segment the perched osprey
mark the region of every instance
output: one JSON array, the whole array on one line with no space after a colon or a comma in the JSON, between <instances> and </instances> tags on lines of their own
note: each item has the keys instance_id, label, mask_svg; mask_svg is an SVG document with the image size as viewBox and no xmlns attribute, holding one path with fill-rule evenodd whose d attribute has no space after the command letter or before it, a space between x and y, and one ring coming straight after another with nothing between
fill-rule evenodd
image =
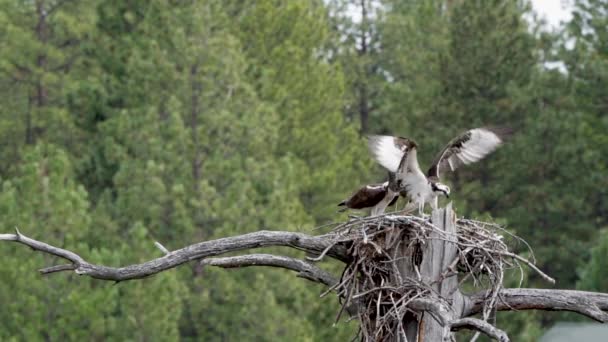
<instances>
[{"instance_id":1,"label":"perched osprey","mask_svg":"<svg viewBox=\"0 0 608 342\"><path fill-rule=\"evenodd\" d=\"M353 209L362 209L371 207L371 216L375 216L383 213L386 207L394 205L399 196L399 192L393 192L389 186L390 181L388 181L383 183L366 185L355 192L352 196L337 205L347 207L340 210L341 212L348 208Z\"/></svg>"},{"instance_id":2,"label":"perched osprey","mask_svg":"<svg viewBox=\"0 0 608 342\"><path fill-rule=\"evenodd\" d=\"M447 185L440 183L440 173L448 169L452 171L464 164L468 164L478 161L499 147L511 133L511 129L486 127L472 129L451 140L439 154L425 175L421 170L417 158L417 144L408 138L377 135L369 136L369 148L377 161L390 172L395 173L397 186L394 190L403 190L411 201L418 205L419 214L423 213L425 203L430 203L433 209L437 209L437 197L442 194L449 198L450 189Z\"/></svg>"}]
</instances>

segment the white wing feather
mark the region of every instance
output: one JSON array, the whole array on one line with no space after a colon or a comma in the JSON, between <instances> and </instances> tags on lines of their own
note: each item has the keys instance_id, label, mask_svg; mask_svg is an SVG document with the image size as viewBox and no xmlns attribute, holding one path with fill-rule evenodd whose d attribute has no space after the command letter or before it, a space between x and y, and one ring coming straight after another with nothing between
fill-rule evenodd
<instances>
[{"instance_id":1,"label":"white wing feather","mask_svg":"<svg viewBox=\"0 0 608 342\"><path fill-rule=\"evenodd\" d=\"M460 153L457 154L465 164L469 164L478 161L498 148L503 142L498 135L491 131L481 128L471 129L471 139L464 143Z\"/></svg>"},{"instance_id":2,"label":"white wing feather","mask_svg":"<svg viewBox=\"0 0 608 342\"><path fill-rule=\"evenodd\" d=\"M385 188L387 187L389 182L384 182L384 183L377 185L366 185L366 188L369 190L376 190L380 189Z\"/></svg>"},{"instance_id":3,"label":"white wing feather","mask_svg":"<svg viewBox=\"0 0 608 342\"><path fill-rule=\"evenodd\" d=\"M372 135L374 136L369 136L369 148L377 162L387 169L388 171L397 172L401 160L405 153L396 146L394 142L394 137L390 136Z\"/></svg>"},{"instance_id":4,"label":"white wing feather","mask_svg":"<svg viewBox=\"0 0 608 342\"><path fill-rule=\"evenodd\" d=\"M444 149L438 158L433 164L428 172L429 176L439 177L439 173L447 168L453 171L461 165L467 165L479 161L498 148L504 142L501 136L510 134L507 129L500 129L505 132L496 131L486 128L476 128L469 130L464 134L471 134L466 141L462 142L462 145L458 145L458 140L463 139L464 135L457 138L450 142Z\"/></svg>"}]
</instances>

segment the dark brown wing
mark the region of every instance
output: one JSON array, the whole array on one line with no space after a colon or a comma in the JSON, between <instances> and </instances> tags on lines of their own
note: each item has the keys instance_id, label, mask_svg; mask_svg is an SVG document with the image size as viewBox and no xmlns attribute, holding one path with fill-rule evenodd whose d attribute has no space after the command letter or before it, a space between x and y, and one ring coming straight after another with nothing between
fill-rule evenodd
<instances>
[{"instance_id":1,"label":"dark brown wing","mask_svg":"<svg viewBox=\"0 0 608 342\"><path fill-rule=\"evenodd\" d=\"M360 209L372 207L379 203L385 196L387 191L387 182L382 184L375 184L367 185L363 187L358 190L349 198L337 205L341 206L345 206L351 209Z\"/></svg>"},{"instance_id":2,"label":"dark brown wing","mask_svg":"<svg viewBox=\"0 0 608 342\"><path fill-rule=\"evenodd\" d=\"M511 129L504 127L484 127L472 129L451 140L434 161L427 173L427 177L434 177L439 178L441 173L447 170L453 171L460 166L476 162L480 160L498 148L512 133Z\"/></svg>"}]
</instances>

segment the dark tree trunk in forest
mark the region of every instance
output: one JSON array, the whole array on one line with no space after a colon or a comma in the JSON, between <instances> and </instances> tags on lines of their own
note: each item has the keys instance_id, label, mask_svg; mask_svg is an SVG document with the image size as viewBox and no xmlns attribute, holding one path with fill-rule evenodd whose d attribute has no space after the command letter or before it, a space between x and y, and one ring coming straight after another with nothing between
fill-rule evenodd
<instances>
[{"instance_id":1,"label":"dark tree trunk in forest","mask_svg":"<svg viewBox=\"0 0 608 342\"><path fill-rule=\"evenodd\" d=\"M359 112L361 127L361 133L365 133L368 132L368 125L370 110L368 95L368 86L367 78L369 70L365 62L363 64L362 76L361 74L358 81L359 103ZM360 4L361 8L361 46L359 52L359 58L366 58L369 53L368 48L368 27L367 0L361 0Z\"/></svg>"},{"instance_id":2,"label":"dark tree trunk in forest","mask_svg":"<svg viewBox=\"0 0 608 342\"><path fill-rule=\"evenodd\" d=\"M44 76L38 76L38 78L35 82L35 88L33 91L34 94L29 96L29 107L26 116L25 138L26 144L35 144L38 132L33 119L33 116L40 111L40 109L47 105L48 91L43 82L42 77ZM37 21L35 29L36 38L43 46L47 44L49 33L47 18L47 14L44 0L37 0L35 3L36 9ZM39 73L45 73L47 66L47 58L46 54L42 53L36 57L36 64Z\"/></svg>"},{"instance_id":3,"label":"dark tree trunk in forest","mask_svg":"<svg viewBox=\"0 0 608 342\"><path fill-rule=\"evenodd\" d=\"M369 106L367 96L367 90L364 84L359 87L359 93L360 99L359 104L359 108L361 127L361 133L368 133L368 129L369 111L370 113Z\"/></svg>"},{"instance_id":4,"label":"dark tree trunk in forest","mask_svg":"<svg viewBox=\"0 0 608 342\"><path fill-rule=\"evenodd\" d=\"M27 111L25 111L25 143L28 145L33 145L35 141L34 138L32 124L32 104L33 100L32 95L28 95L28 104Z\"/></svg>"},{"instance_id":5,"label":"dark tree trunk in forest","mask_svg":"<svg viewBox=\"0 0 608 342\"><path fill-rule=\"evenodd\" d=\"M48 37L48 29L47 16L46 12L44 8L44 0L37 0L36 3L36 12L38 16L38 21L36 27L36 35L39 42L44 45L47 43ZM44 85L41 79L38 79L36 87L36 100L35 102L38 107L42 107L46 105L47 99L47 90ZM43 53L37 56L37 67L41 70L45 71L47 64L47 55Z\"/></svg>"},{"instance_id":6,"label":"dark tree trunk in forest","mask_svg":"<svg viewBox=\"0 0 608 342\"><path fill-rule=\"evenodd\" d=\"M197 79L199 66L198 64L193 64L190 69L191 95L191 107L190 124L193 148L192 173L195 193L198 199L200 199L200 187L202 158L200 148L199 135L198 128L199 130L200 99L202 88L201 82Z\"/></svg>"}]
</instances>

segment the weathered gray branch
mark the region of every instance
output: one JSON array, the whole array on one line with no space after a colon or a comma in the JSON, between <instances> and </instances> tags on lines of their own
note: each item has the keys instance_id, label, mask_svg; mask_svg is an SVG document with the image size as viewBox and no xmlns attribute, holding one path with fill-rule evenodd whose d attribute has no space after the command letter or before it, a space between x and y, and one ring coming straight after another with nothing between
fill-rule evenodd
<instances>
[{"instance_id":1,"label":"weathered gray branch","mask_svg":"<svg viewBox=\"0 0 608 342\"><path fill-rule=\"evenodd\" d=\"M234 256L230 257L210 258L201 260L201 264L206 265L216 266L224 268L236 268L254 266L267 266L284 268L298 272L297 276L303 278L330 286L337 284L338 279L329 273L308 262L288 257L268 254L248 254L250 255Z\"/></svg>"},{"instance_id":2,"label":"weathered gray branch","mask_svg":"<svg viewBox=\"0 0 608 342\"><path fill-rule=\"evenodd\" d=\"M64 271L71 271L75 270L77 266L74 264L64 264L60 265L52 266L45 268L41 269L38 271L42 274L47 274Z\"/></svg>"},{"instance_id":3,"label":"weathered gray branch","mask_svg":"<svg viewBox=\"0 0 608 342\"><path fill-rule=\"evenodd\" d=\"M502 253L503 255L511 257L516 259L524 263L533 270L544 279L550 283L555 285L555 279L554 279L543 272L533 263L526 259L514 253L506 252L508 253Z\"/></svg>"},{"instance_id":4,"label":"weathered gray branch","mask_svg":"<svg viewBox=\"0 0 608 342\"><path fill-rule=\"evenodd\" d=\"M501 342L510 342L508 335L503 331L495 327L489 323L480 319L472 318L463 318L455 320L450 323L450 327L452 331L456 331L464 329L476 330L481 332L492 338Z\"/></svg>"},{"instance_id":5,"label":"weathered gray branch","mask_svg":"<svg viewBox=\"0 0 608 342\"><path fill-rule=\"evenodd\" d=\"M15 234L0 234L0 241L12 241L21 243L30 247L35 250L40 251L57 256L70 261L75 264L85 263L84 259L83 259L78 255L70 251L55 247L43 242L32 239L24 235L15 227Z\"/></svg>"},{"instance_id":6,"label":"weathered gray branch","mask_svg":"<svg viewBox=\"0 0 608 342\"><path fill-rule=\"evenodd\" d=\"M517 288L513 289L502 289L499 293L499 299L497 302L497 310L505 311L516 310L537 310L560 311L569 311L581 314L597 321L605 323L608 322L608 294L570 290L536 289ZM465 312L464 316L469 316L481 312L485 294L486 291L469 296L471 305Z\"/></svg>"},{"instance_id":7,"label":"weathered gray branch","mask_svg":"<svg viewBox=\"0 0 608 342\"><path fill-rule=\"evenodd\" d=\"M44 274L65 271L69 271L99 279L121 281L146 277L172 268L193 260L202 260L203 264L227 268L233 267L262 266L280 267L296 271L301 277L330 286L336 285L337 280L328 273L305 261L286 257L263 254L204 259L226 253L255 248L273 246L286 246L319 255L325 253L331 257L346 262L350 260L346 247L342 243L337 244L334 235L312 236L300 233L273 231L262 231L197 243L171 252L158 243L156 244L166 255L143 263L120 267L110 267L90 263L76 253L27 237L16 230L14 234L0 234L0 241L13 241L30 247L35 250L65 259L70 263L43 268L39 271ZM514 310L535 310L568 311L579 313L600 322L608 322L608 294L569 290L535 289L500 289L497 302L497 310L505 311ZM468 317L482 312L487 293L486 291L463 297L463 310L454 310L450 305L437 301L421 298L413 298L408 301L408 307L416 311L430 313L432 318L440 325L441 334L445 336L446 329L457 330L465 328L474 328L502 341L508 341L506 334L483 321ZM453 260L452 255L445 260Z\"/></svg>"},{"instance_id":8,"label":"weathered gray branch","mask_svg":"<svg viewBox=\"0 0 608 342\"><path fill-rule=\"evenodd\" d=\"M72 270L78 274L85 275L98 279L120 281L142 278L170 269L190 261L196 260L231 252L254 248L274 246L286 246L316 254L321 253L329 247L327 255L342 261L349 261L345 247L335 244L332 238L327 236L311 236L300 233L276 231L260 231L242 235L201 242L170 252L163 256L140 264L136 264L123 267L111 267L89 263L75 253L28 237L16 230L16 234L0 234L0 240L17 242L28 246L35 250L60 257L71 262L73 266L69 267L64 265L42 269L40 273L49 273L61 271Z\"/></svg>"}]
</instances>

